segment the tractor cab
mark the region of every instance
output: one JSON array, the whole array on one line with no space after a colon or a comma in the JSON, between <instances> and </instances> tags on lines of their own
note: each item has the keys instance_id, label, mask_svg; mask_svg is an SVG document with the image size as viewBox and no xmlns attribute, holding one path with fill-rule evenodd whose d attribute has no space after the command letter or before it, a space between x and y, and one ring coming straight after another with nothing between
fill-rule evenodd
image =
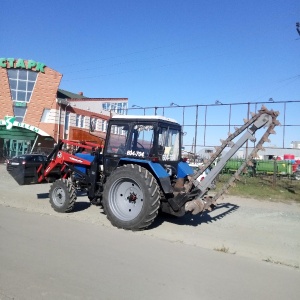
<instances>
[{"instance_id":1,"label":"tractor cab","mask_svg":"<svg viewBox=\"0 0 300 300\"><path fill-rule=\"evenodd\" d=\"M149 161L158 163L163 166L168 165L176 172L178 163L181 159L181 126L175 120L161 116L135 116L125 115L112 117L109 121L107 132L107 136L103 154L104 156L104 171L107 175L118 166L128 162L134 161L143 164Z\"/></svg>"}]
</instances>

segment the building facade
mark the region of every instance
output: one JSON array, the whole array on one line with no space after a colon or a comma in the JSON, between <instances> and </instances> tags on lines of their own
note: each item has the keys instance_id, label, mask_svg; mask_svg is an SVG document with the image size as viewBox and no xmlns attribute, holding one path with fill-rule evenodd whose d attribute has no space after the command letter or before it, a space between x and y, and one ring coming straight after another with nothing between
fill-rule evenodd
<instances>
[{"instance_id":1,"label":"building facade","mask_svg":"<svg viewBox=\"0 0 300 300\"><path fill-rule=\"evenodd\" d=\"M128 102L127 98L85 98L82 93L76 94L58 89L62 78L62 74L52 69L44 64L33 60L29 60L9 58L0 58L0 160L17 155L33 152L48 152L53 148L55 143L60 139L73 139L79 136L79 132L88 132L92 123L95 136L104 137L106 129L107 120L110 118L111 114L120 113L126 113Z\"/></svg>"}]
</instances>

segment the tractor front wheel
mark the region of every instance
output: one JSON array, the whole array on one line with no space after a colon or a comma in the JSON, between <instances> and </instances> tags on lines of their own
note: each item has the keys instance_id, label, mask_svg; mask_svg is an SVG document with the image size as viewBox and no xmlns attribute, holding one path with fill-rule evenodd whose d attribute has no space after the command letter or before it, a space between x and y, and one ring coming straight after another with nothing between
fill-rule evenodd
<instances>
[{"instance_id":1,"label":"tractor front wheel","mask_svg":"<svg viewBox=\"0 0 300 300\"><path fill-rule=\"evenodd\" d=\"M50 203L53 209L58 212L66 213L72 211L75 204L76 198L76 190L72 182L66 179L57 179L51 186L49 191Z\"/></svg>"},{"instance_id":2,"label":"tractor front wheel","mask_svg":"<svg viewBox=\"0 0 300 300\"><path fill-rule=\"evenodd\" d=\"M129 230L142 230L148 227L154 220L157 215L160 204L160 190L156 180L152 174L146 169L138 165L131 164L119 167L110 175L104 187L103 202L104 211L112 224L117 227Z\"/></svg>"}]
</instances>

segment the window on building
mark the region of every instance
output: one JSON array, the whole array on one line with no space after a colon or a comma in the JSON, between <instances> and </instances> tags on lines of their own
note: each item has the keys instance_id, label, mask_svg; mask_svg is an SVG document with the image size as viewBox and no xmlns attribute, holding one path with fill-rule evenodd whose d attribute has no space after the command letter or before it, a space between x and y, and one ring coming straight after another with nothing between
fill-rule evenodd
<instances>
[{"instance_id":1,"label":"window on building","mask_svg":"<svg viewBox=\"0 0 300 300\"><path fill-rule=\"evenodd\" d=\"M90 118L90 131L93 132L96 130L97 119L95 118Z\"/></svg>"},{"instance_id":2,"label":"window on building","mask_svg":"<svg viewBox=\"0 0 300 300\"><path fill-rule=\"evenodd\" d=\"M50 109L45 108L41 117L41 122L45 122L44 123L48 121L48 118L50 113Z\"/></svg>"},{"instance_id":3,"label":"window on building","mask_svg":"<svg viewBox=\"0 0 300 300\"><path fill-rule=\"evenodd\" d=\"M111 129L111 133L112 133L116 134L117 126L116 125L112 125Z\"/></svg>"},{"instance_id":4,"label":"window on building","mask_svg":"<svg viewBox=\"0 0 300 300\"><path fill-rule=\"evenodd\" d=\"M81 120L81 115L76 115L76 127L80 127L80 126L81 122L80 124Z\"/></svg>"},{"instance_id":5,"label":"window on building","mask_svg":"<svg viewBox=\"0 0 300 300\"><path fill-rule=\"evenodd\" d=\"M66 131L67 130L69 129L69 122L70 116L70 112L66 112L65 117L65 123L64 121L65 127L64 125Z\"/></svg>"},{"instance_id":6,"label":"window on building","mask_svg":"<svg viewBox=\"0 0 300 300\"><path fill-rule=\"evenodd\" d=\"M96 125L96 129L97 131L101 131L102 127L102 120L101 119L97 119Z\"/></svg>"},{"instance_id":7,"label":"window on building","mask_svg":"<svg viewBox=\"0 0 300 300\"><path fill-rule=\"evenodd\" d=\"M119 102L117 103L107 102L102 104L102 108L105 110L114 112L120 114L126 114L127 104L127 102Z\"/></svg>"},{"instance_id":8,"label":"window on building","mask_svg":"<svg viewBox=\"0 0 300 300\"><path fill-rule=\"evenodd\" d=\"M97 119L96 126L96 130L100 131L104 131L105 133L107 126L107 122L105 120Z\"/></svg>"},{"instance_id":9,"label":"window on building","mask_svg":"<svg viewBox=\"0 0 300 300\"><path fill-rule=\"evenodd\" d=\"M123 112L123 107L122 103L118 103L117 106L117 112L118 114L122 114Z\"/></svg>"},{"instance_id":10,"label":"window on building","mask_svg":"<svg viewBox=\"0 0 300 300\"><path fill-rule=\"evenodd\" d=\"M13 109L15 118L16 118L15 120L19 122L23 122L23 119L25 115L26 111L26 107L18 107L14 106Z\"/></svg>"},{"instance_id":11,"label":"window on building","mask_svg":"<svg viewBox=\"0 0 300 300\"><path fill-rule=\"evenodd\" d=\"M102 125L101 131L106 132L107 130L107 121L103 120Z\"/></svg>"},{"instance_id":12,"label":"window on building","mask_svg":"<svg viewBox=\"0 0 300 300\"><path fill-rule=\"evenodd\" d=\"M10 87L13 102L14 101L16 101L29 102L31 97L34 86L36 81L37 75L37 73L29 70L9 69L8 71L8 75Z\"/></svg>"},{"instance_id":13,"label":"window on building","mask_svg":"<svg viewBox=\"0 0 300 300\"><path fill-rule=\"evenodd\" d=\"M86 127L84 126L85 122L85 117L83 116L81 116L80 121L80 127L82 128Z\"/></svg>"}]
</instances>

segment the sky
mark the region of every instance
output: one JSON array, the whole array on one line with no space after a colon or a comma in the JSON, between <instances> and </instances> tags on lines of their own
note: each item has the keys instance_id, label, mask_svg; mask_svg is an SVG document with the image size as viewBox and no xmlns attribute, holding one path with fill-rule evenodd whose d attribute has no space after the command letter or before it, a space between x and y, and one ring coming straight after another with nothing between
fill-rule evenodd
<instances>
[{"instance_id":1,"label":"sky","mask_svg":"<svg viewBox=\"0 0 300 300\"><path fill-rule=\"evenodd\" d=\"M217 99L223 104L266 101L271 97L275 102L300 100L300 36L296 30L296 22L300 22L300 0L249 0L171 1L121 0L53 1L39 0L2 0L1 6L0 28L1 32L0 49L0 56L37 60L64 75L59 88L76 93L83 92L85 96L99 98L129 98L129 107L136 105L144 107L167 106L173 102L179 105L213 104ZM298 117L294 106L291 110L291 118ZM293 140L300 140L300 133L288 137Z\"/></svg>"}]
</instances>

